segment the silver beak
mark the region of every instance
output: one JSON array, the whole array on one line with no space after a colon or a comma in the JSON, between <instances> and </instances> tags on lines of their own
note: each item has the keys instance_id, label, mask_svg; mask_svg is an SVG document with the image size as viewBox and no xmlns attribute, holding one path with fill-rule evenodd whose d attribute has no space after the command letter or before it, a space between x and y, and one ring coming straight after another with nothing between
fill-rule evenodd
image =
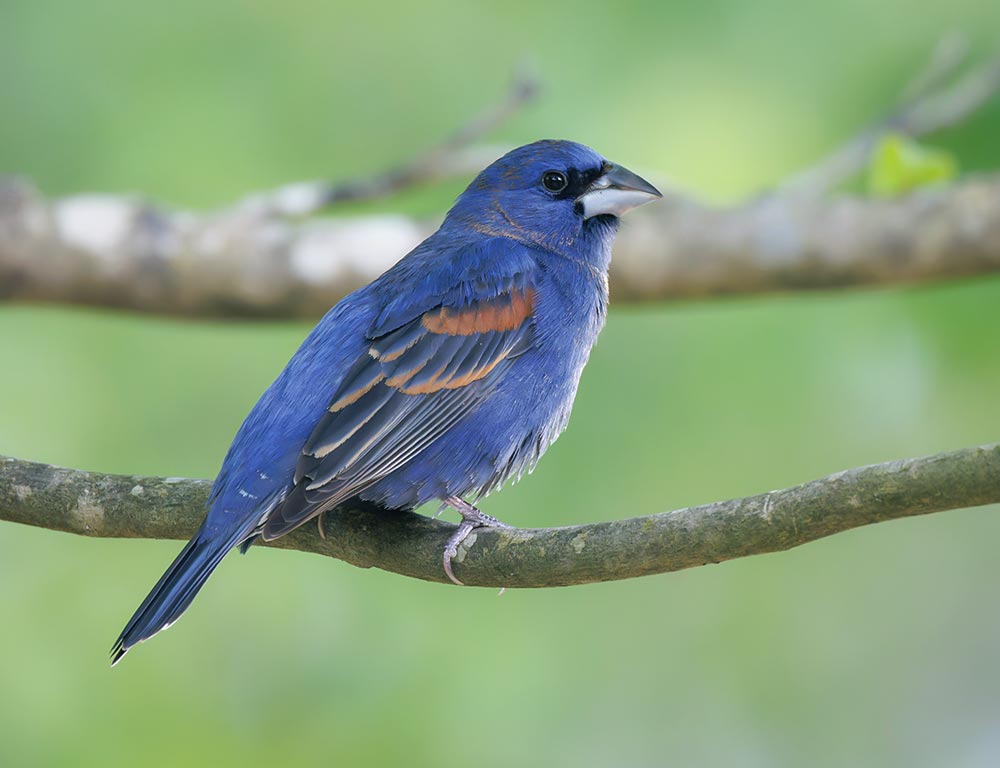
<instances>
[{"instance_id":1,"label":"silver beak","mask_svg":"<svg viewBox=\"0 0 1000 768\"><path fill-rule=\"evenodd\" d=\"M649 183L636 174L619 165L611 164L609 168L575 201L582 206L583 214L585 219L604 214L619 216L632 209L662 197L661 193Z\"/></svg>"}]
</instances>

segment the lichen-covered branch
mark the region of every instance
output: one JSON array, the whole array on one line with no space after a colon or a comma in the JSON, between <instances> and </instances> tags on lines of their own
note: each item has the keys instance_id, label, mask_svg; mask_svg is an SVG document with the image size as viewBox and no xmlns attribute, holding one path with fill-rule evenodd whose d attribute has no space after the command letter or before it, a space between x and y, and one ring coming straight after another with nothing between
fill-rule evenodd
<instances>
[{"instance_id":1,"label":"lichen-covered branch","mask_svg":"<svg viewBox=\"0 0 1000 768\"><path fill-rule=\"evenodd\" d=\"M226 209L206 213L168 210L137 197L88 194L49 200L27 181L0 176L0 299L108 306L180 316L316 318L350 291L372 280L433 231L438 222L386 215L302 219L338 203L382 197L408 187L454 177L467 178L501 154L501 148L472 145L534 97L539 86L533 76L520 75L504 98L442 143L402 165L363 180L301 182L254 194ZM714 207L674 191L663 202L631 214L618 238L610 276L615 303L929 281L1000 272L1000 177L967 178L953 185L923 189L901 199L826 198L824 192L864 168L871 148L887 129L917 136L963 120L992 99L1000 88L1000 55L967 68L968 48L961 40L945 38L931 62L894 109L815 166L791 178L773 194L733 207Z\"/></svg>"},{"instance_id":2,"label":"lichen-covered branch","mask_svg":"<svg viewBox=\"0 0 1000 768\"><path fill-rule=\"evenodd\" d=\"M641 517L564 528L485 530L471 536L455 564L456 574L469 586L552 587L637 577L787 549L849 529L893 519L1000 502L1000 443L851 469L787 489ZM210 485L209 481L99 474L0 457L0 519L90 536L183 539L191 536L202 520ZM332 556L362 567L374 567L429 581L445 582L440 556L453 525L415 514L348 509L325 517L325 539L309 524L270 545Z\"/></svg>"},{"instance_id":3,"label":"lichen-covered branch","mask_svg":"<svg viewBox=\"0 0 1000 768\"><path fill-rule=\"evenodd\" d=\"M0 179L0 299L100 305L173 315L235 317L317 317L344 295L376 277L432 231L437 223L386 214L296 221L243 207L211 215L167 211L132 198L91 195L48 201L28 184ZM734 208L716 208L678 194L632 214L619 235L611 270L612 296L614 303L929 281L1000 272L1000 177L988 176L923 190L894 200L773 195Z\"/></svg>"}]
</instances>

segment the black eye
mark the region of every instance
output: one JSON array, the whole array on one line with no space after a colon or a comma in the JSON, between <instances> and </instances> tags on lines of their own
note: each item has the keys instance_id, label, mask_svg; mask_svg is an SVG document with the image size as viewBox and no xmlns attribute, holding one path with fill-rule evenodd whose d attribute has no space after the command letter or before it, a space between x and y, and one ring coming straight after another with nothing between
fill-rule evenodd
<instances>
[{"instance_id":1,"label":"black eye","mask_svg":"<svg viewBox=\"0 0 1000 768\"><path fill-rule=\"evenodd\" d=\"M552 192L560 192L566 188L568 182L566 177L562 172L550 170L544 173L542 177L542 185L548 190Z\"/></svg>"}]
</instances>

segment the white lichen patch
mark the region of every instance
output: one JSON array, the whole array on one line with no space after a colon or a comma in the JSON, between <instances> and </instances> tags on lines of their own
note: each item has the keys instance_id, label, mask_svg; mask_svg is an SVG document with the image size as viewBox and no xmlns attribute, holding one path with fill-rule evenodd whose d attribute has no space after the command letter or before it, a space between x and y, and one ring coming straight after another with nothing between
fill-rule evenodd
<instances>
[{"instance_id":1,"label":"white lichen patch","mask_svg":"<svg viewBox=\"0 0 1000 768\"><path fill-rule=\"evenodd\" d=\"M24 501L34 493L31 487L26 485L14 484L13 489L16 496L19 501Z\"/></svg>"},{"instance_id":2,"label":"white lichen patch","mask_svg":"<svg viewBox=\"0 0 1000 768\"><path fill-rule=\"evenodd\" d=\"M771 521L772 501L772 495L774 491L767 493L764 502L762 513L763 518L769 522Z\"/></svg>"},{"instance_id":3,"label":"white lichen patch","mask_svg":"<svg viewBox=\"0 0 1000 768\"><path fill-rule=\"evenodd\" d=\"M404 216L384 215L366 217L356 221L338 221L317 223L303 228L291 251L290 266L296 278L310 285L332 284L348 275L360 275L367 279L374 278L397 261L420 242L424 233L411 221Z\"/></svg>"},{"instance_id":4,"label":"white lichen patch","mask_svg":"<svg viewBox=\"0 0 1000 768\"><path fill-rule=\"evenodd\" d=\"M472 531L467 537L458 547L456 556L453 559L454 562L462 563L470 549L473 547L477 539L477 534Z\"/></svg>"},{"instance_id":5,"label":"white lichen patch","mask_svg":"<svg viewBox=\"0 0 1000 768\"><path fill-rule=\"evenodd\" d=\"M578 554L582 552L586 545L587 533L580 533L572 539L570 543L575 552Z\"/></svg>"},{"instance_id":6,"label":"white lichen patch","mask_svg":"<svg viewBox=\"0 0 1000 768\"><path fill-rule=\"evenodd\" d=\"M327 187L325 183L311 182L300 182L286 185L274 191L269 202L271 206L278 209L284 216L303 216L314 212L322 206L323 200Z\"/></svg>"},{"instance_id":7,"label":"white lichen patch","mask_svg":"<svg viewBox=\"0 0 1000 768\"><path fill-rule=\"evenodd\" d=\"M138 497L144 495L144 489L142 485L137 484L130 490L130 495Z\"/></svg>"},{"instance_id":8,"label":"white lichen patch","mask_svg":"<svg viewBox=\"0 0 1000 768\"><path fill-rule=\"evenodd\" d=\"M61 239L69 246L109 261L114 261L115 250L127 237L132 226L135 207L127 201L113 196L83 195L65 199L54 207L55 222Z\"/></svg>"},{"instance_id":9,"label":"white lichen patch","mask_svg":"<svg viewBox=\"0 0 1000 768\"><path fill-rule=\"evenodd\" d=\"M76 509L72 513L82 529L89 532L98 531L103 528L104 516L104 511L102 506L87 496L85 495L79 498Z\"/></svg>"}]
</instances>

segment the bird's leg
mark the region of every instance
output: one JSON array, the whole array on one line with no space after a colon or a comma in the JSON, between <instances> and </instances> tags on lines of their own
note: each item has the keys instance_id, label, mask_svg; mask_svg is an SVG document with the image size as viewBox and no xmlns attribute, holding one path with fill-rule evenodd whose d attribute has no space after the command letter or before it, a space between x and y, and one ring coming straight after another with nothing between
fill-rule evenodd
<instances>
[{"instance_id":1,"label":"bird's leg","mask_svg":"<svg viewBox=\"0 0 1000 768\"><path fill-rule=\"evenodd\" d=\"M454 534L449 538L443 553L443 561L444 571L452 582L458 585L464 584L454 576L451 564L453 559L457 554L459 546L476 527L508 528L512 527L494 517L484 513L460 497L454 496L444 499L445 504L449 505L461 514L462 520Z\"/></svg>"}]
</instances>

